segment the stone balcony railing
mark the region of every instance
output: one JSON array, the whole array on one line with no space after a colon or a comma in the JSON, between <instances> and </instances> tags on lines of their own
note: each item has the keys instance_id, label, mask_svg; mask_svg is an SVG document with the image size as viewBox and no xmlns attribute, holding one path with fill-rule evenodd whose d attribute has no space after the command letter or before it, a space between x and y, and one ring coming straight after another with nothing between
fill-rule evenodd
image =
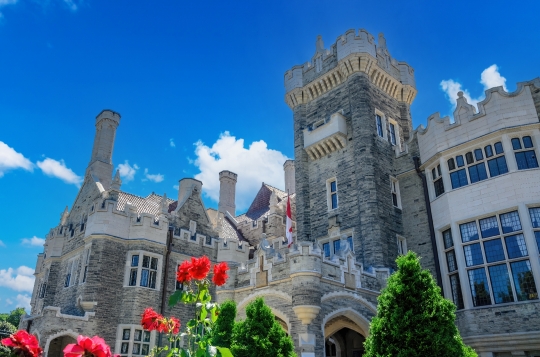
<instances>
[{"instance_id":1,"label":"stone balcony railing","mask_svg":"<svg viewBox=\"0 0 540 357\"><path fill-rule=\"evenodd\" d=\"M319 121L305 129L304 130L304 148L312 160L315 160L327 155L337 150L344 148L346 144L347 132L347 126L345 117L340 113L338 112L331 115L329 119Z\"/></svg>"}]
</instances>

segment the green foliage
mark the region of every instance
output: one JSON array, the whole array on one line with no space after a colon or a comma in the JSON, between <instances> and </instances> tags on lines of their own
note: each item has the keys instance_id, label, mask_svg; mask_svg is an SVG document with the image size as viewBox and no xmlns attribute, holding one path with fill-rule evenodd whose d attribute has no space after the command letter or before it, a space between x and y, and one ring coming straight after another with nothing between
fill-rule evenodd
<instances>
[{"instance_id":1,"label":"green foliage","mask_svg":"<svg viewBox=\"0 0 540 357\"><path fill-rule=\"evenodd\" d=\"M266 306L262 298L258 298L246 306L246 319L235 324L233 331L231 345L231 351L234 357L296 357L292 340L283 330L268 306Z\"/></svg>"},{"instance_id":2,"label":"green foliage","mask_svg":"<svg viewBox=\"0 0 540 357\"><path fill-rule=\"evenodd\" d=\"M387 287L383 289L378 299L377 316L372 319L370 330L370 334L365 343L365 357L406 357L429 356L454 357L476 357L474 350L464 344L455 324L455 307L453 303L441 296L440 289L436 284L428 270L422 270L419 259L414 252L408 254L397 259L398 271L390 276Z\"/></svg>"},{"instance_id":3,"label":"green foliage","mask_svg":"<svg viewBox=\"0 0 540 357\"><path fill-rule=\"evenodd\" d=\"M233 329L235 324L235 320L237 312L236 307L236 303L233 301L227 301L221 304L219 314L214 326L212 333L212 344L215 346L230 348Z\"/></svg>"},{"instance_id":4,"label":"green foliage","mask_svg":"<svg viewBox=\"0 0 540 357\"><path fill-rule=\"evenodd\" d=\"M4 320L0 320L0 339L2 339L7 337L11 334L15 333L17 331L17 327L16 327L10 323ZM0 357L9 357L11 353L10 349L0 344Z\"/></svg>"},{"instance_id":5,"label":"green foliage","mask_svg":"<svg viewBox=\"0 0 540 357\"><path fill-rule=\"evenodd\" d=\"M20 322L21 316L25 315L27 313L26 312L22 306L11 311L9 314L5 313L0 314L0 321L5 321L9 322L12 326L18 327Z\"/></svg>"}]
</instances>

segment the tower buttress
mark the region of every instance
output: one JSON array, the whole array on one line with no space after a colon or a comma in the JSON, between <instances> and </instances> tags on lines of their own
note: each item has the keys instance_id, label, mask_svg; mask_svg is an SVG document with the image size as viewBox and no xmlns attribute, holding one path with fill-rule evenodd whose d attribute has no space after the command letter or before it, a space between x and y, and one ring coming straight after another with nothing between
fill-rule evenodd
<instances>
[{"instance_id":1,"label":"tower buttress","mask_svg":"<svg viewBox=\"0 0 540 357\"><path fill-rule=\"evenodd\" d=\"M292 195L293 194L295 193L295 164L294 160L287 160L284 164L284 169L285 187L285 191Z\"/></svg>"},{"instance_id":2,"label":"tower buttress","mask_svg":"<svg viewBox=\"0 0 540 357\"><path fill-rule=\"evenodd\" d=\"M219 173L220 187L220 194L219 198L218 211L224 213L228 211L234 218L236 209L235 200L235 191L237 179L237 174L230 171L224 170Z\"/></svg>"},{"instance_id":3,"label":"tower buttress","mask_svg":"<svg viewBox=\"0 0 540 357\"><path fill-rule=\"evenodd\" d=\"M100 182L105 189L109 189L112 182L112 172L113 168L112 161L112 156L116 131L121 118L120 114L111 110L103 110L96 118L96 131L91 159L86 172L91 174L95 180Z\"/></svg>"}]
</instances>

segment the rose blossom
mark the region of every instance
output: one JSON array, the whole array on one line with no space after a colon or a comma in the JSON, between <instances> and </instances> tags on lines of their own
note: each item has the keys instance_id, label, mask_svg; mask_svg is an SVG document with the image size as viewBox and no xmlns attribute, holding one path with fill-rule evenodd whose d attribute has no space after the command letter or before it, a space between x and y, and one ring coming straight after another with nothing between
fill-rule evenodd
<instances>
[{"instance_id":1,"label":"rose blossom","mask_svg":"<svg viewBox=\"0 0 540 357\"><path fill-rule=\"evenodd\" d=\"M187 260L183 262L182 262L178 269L177 274L177 281L182 283L187 282L188 282L193 279L192 278L190 274L190 270L192 266L192 265L191 261Z\"/></svg>"},{"instance_id":2,"label":"rose blossom","mask_svg":"<svg viewBox=\"0 0 540 357\"><path fill-rule=\"evenodd\" d=\"M213 281L215 285L220 286L224 285L228 277L227 273L226 273L229 269L228 265L225 261L215 265L214 268L214 274L212 278L212 282Z\"/></svg>"},{"instance_id":3,"label":"rose blossom","mask_svg":"<svg viewBox=\"0 0 540 357\"><path fill-rule=\"evenodd\" d=\"M197 259L197 258L192 257L191 260L191 267L189 271L192 278L197 280L201 280L205 278L210 270L210 261L208 257L206 256L202 256L202 257Z\"/></svg>"},{"instance_id":4,"label":"rose blossom","mask_svg":"<svg viewBox=\"0 0 540 357\"><path fill-rule=\"evenodd\" d=\"M95 336L91 338L86 336L78 335L76 344L69 344L63 349L64 357L76 357L87 356L90 354L96 357L110 357L112 356L110 348L101 337Z\"/></svg>"},{"instance_id":5,"label":"rose blossom","mask_svg":"<svg viewBox=\"0 0 540 357\"><path fill-rule=\"evenodd\" d=\"M37 340L35 336L23 330L19 330L13 334L9 337L1 340L0 343L7 347L11 347L16 354L21 354L25 357L40 357L42 353L42 349L40 348Z\"/></svg>"}]
</instances>

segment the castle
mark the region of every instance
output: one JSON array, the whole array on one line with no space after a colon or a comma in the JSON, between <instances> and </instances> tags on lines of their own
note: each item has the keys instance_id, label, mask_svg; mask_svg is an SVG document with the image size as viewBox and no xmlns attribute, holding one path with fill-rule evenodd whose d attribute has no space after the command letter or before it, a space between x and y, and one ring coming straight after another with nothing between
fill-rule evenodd
<instances>
[{"instance_id":1,"label":"castle","mask_svg":"<svg viewBox=\"0 0 540 357\"><path fill-rule=\"evenodd\" d=\"M38 256L31 314L25 317L20 326L37 335L47 357L61 356L61 349L79 334L102 336L123 357L143 356L160 341L154 332L144 332L140 325L140 313L147 307L186 320L193 312L186 306L167 307L166 298L183 286L174 280L178 264L192 256L207 255L213 262L228 261L232 267L228 283L214 291L217 301L236 300L240 319L245 317L245 305L262 295L282 326L292 338L299 357L360 357L377 304L377 296L396 267L395 258L409 249L417 253L457 310L457 325L465 341L483 357L540 356L540 303L536 285L540 283L540 173L537 156L540 144L540 78L518 84L516 92L508 93L500 87L489 89L476 109L459 93L453 121L435 114L429 118L427 127L412 128L410 106L417 93L413 68L391 57L382 33L377 40L364 30L349 30L327 49L319 36L312 60L285 73L285 100L293 112L295 159L284 163L285 190L262 184L247 213L236 215L235 197L236 173L221 171L218 210L205 208L201 198L202 182L190 178L180 179L178 196L173 199L152 194L144 198L122 191L119 173L113 174L112 150L121 115L106 109L97 116L94 146L84 182L70 210L63 213L58 224L48 232L43 253ZM291 199L296 239L290 249L284 242L287 191Z\"/></svg>"}]
</instances>

